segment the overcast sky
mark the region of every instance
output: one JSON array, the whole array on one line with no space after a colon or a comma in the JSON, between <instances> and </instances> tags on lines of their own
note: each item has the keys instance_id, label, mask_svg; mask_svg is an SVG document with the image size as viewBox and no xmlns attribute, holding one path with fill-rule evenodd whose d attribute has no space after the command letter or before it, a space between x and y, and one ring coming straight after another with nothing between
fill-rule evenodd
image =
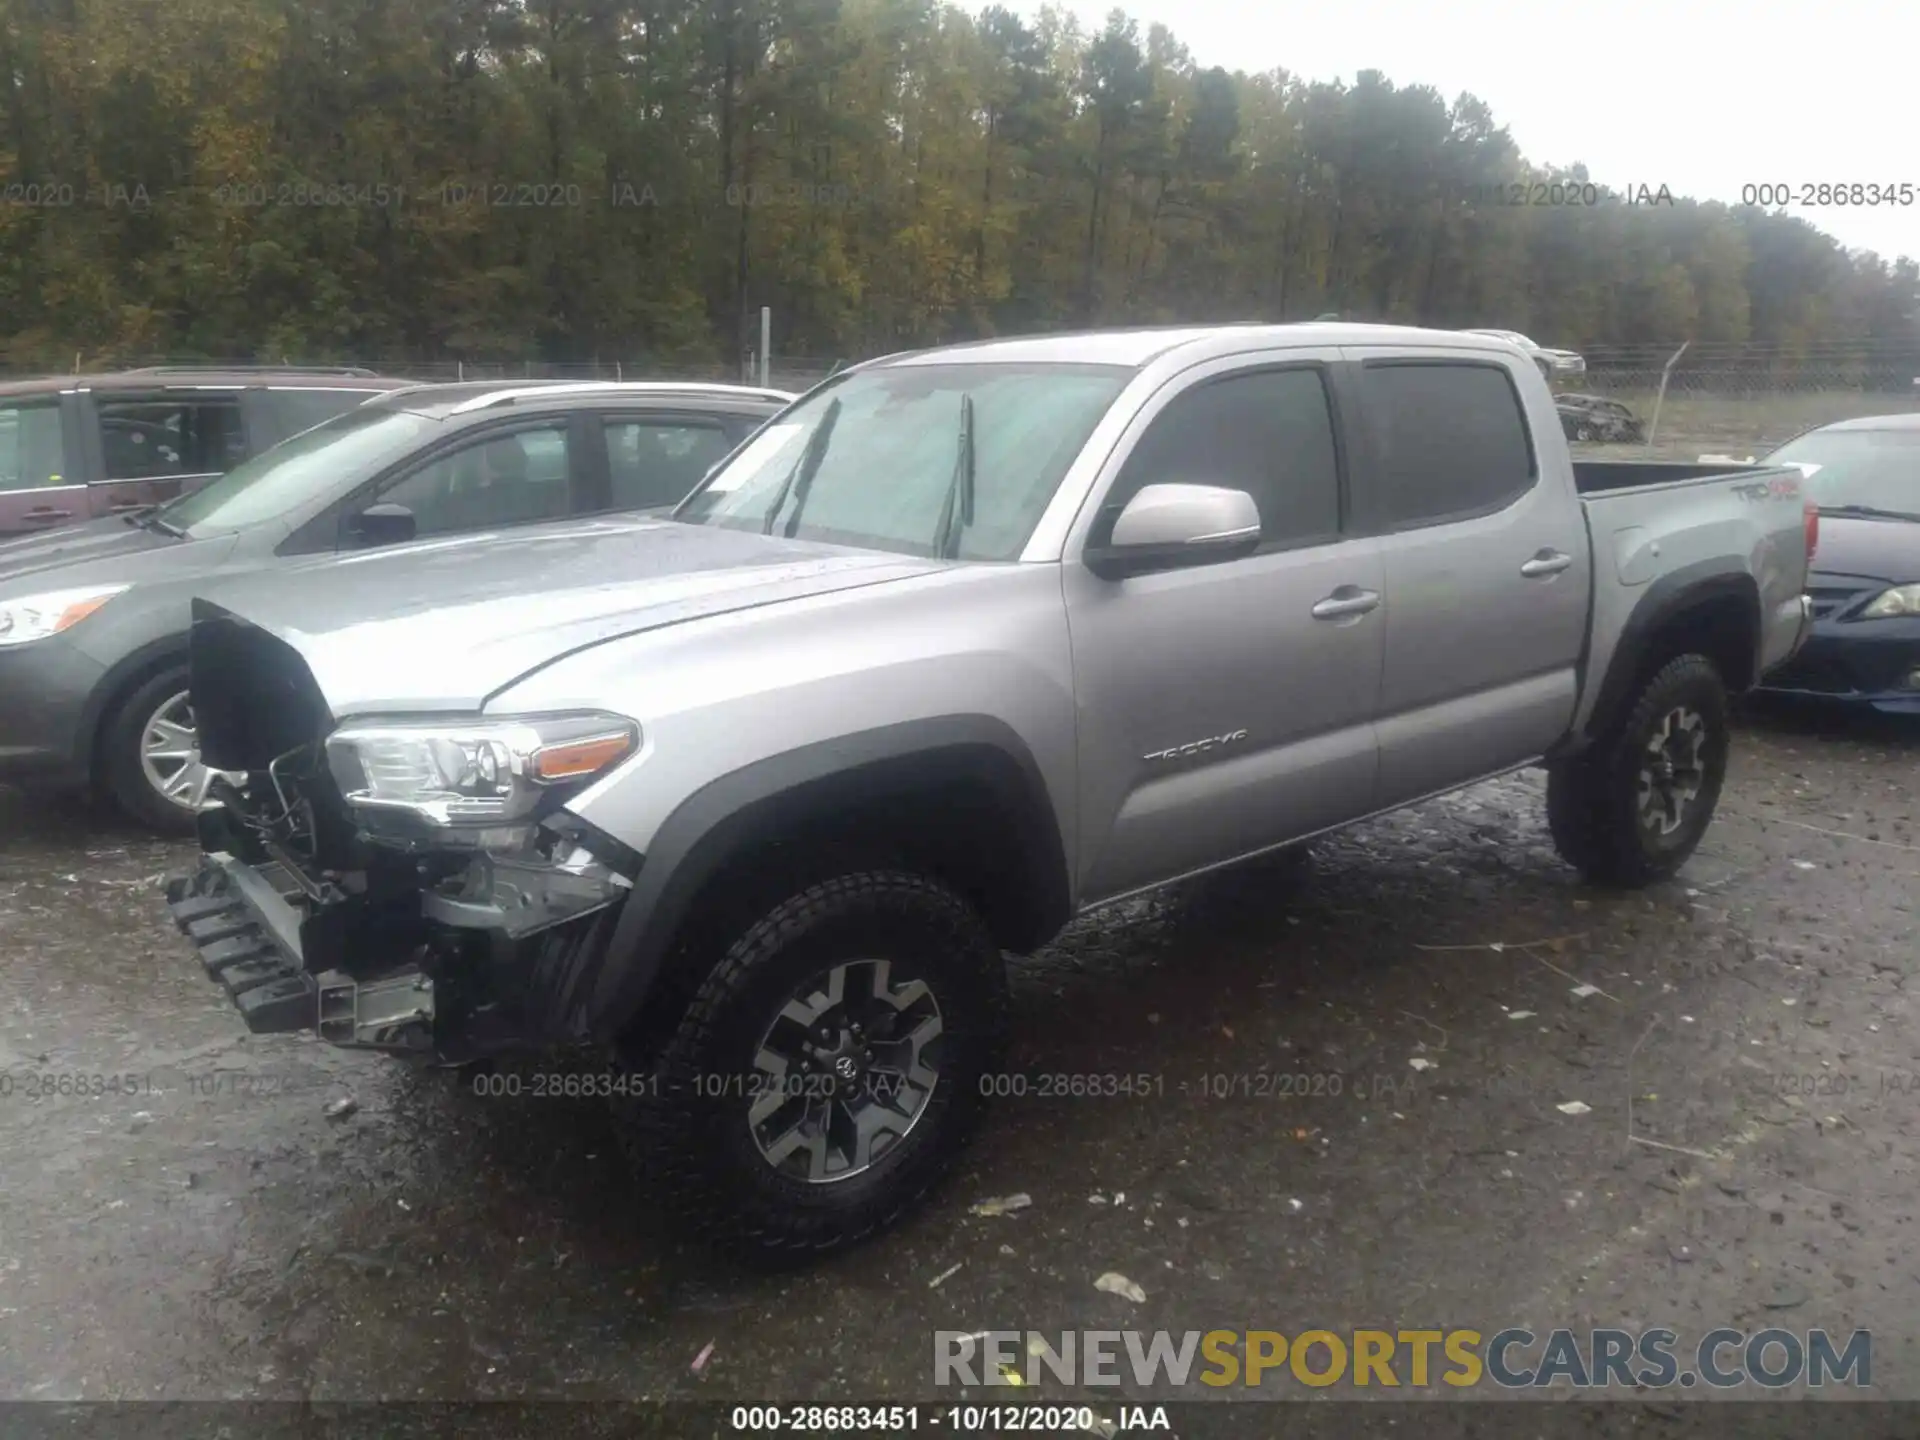
<instances>
[{"instance_id":1,"label":"overcast sky","mask_svg":"<svg viewBox=\"0 0 1920 1440\"><path fill-rule=\"evenodd\" d=\"M1145 28L1164 23L1200 63L1254 72L1280 67L1308 79L1351 81L1358 70L1376 67L1397 85L1430 84L1450 101L1465 91L1482 98L1533 163L1586 163L1594 181L1618 189L1666 184L1674 194L1738 204L1747 183L1912 182L1916 198L1910 207L1792 209L1848 246L1920 258L1920 13L1882 0L1560 0L1344 0L1331 4L1260 4L1250 0L1128 0L1120 6ZM1090 30L1101 28L1113 0L1060 0ZM1029 19L1039 13L1039 0L1006 0Z\"/></svg>"}]
</instances>

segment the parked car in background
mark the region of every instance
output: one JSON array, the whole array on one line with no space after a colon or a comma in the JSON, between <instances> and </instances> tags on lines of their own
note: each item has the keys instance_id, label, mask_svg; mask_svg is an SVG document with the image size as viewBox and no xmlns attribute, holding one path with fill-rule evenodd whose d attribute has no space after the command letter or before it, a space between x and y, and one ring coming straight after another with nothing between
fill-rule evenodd
<instances>
[{"instance_id":1,"label":"parked car in background","mask_svg":"<svg viewBox=\"0 0 1920 1440\"><path fill-rule=\"evenodd\" d=\"M300 431L386 391L413 383L360 368L230 368L175 366L0 383L0 535L31 534L147 507L178 497Z\"/></svg>"},{"instance_id":2,"label":"parked car in background","mask_svg":"<svg viewBox=\"0 0 1920 1440\"><path fill-rule=\"evenodd\" d=\"M1571 441L1641 443L1645 438L1645 426L1624 402L1602 396L1577 393L1561 393L1555 397L1564 435Z\"/></svg>"},{"instance_id":3,"label":"parked car in background","mask_svg":"<svg viewBox=\"0 0 1920 1440\"><path fill-rule=\"evenodd\" d=\"M131 814L162 830L189 830L211 779L200 759L186 672L191 596L219 576L291 565L297 557L340 556L417 540L426 548L458 535L497 536L536 522L595 516L603 531L618 532L620 513L673 505L741 440L793 398L782 392L721 385L491 383L397 389L333 417L162 507L0 543L0 780L95 783Z\"/></svg>"},{"instance_id":4,"label":"parked car in background","mask_svg":"<svg viewBox=\"0 0 1920 1440\"><path fill-rule=\"evenodd\" d=\"M1511 330L1491 329L1470 329L1464 333L1483 335L1507 341L1518 346L1532 358L1544 377L1550 381L1585 374L1587 362L1577 352L1542 347L1525 335Z\"/></svg>"},{"instance_id":5,"label":"parked car in background","mask_svg":"<svg viewBox=\"0 0 1920 1440\"><path fill-rule=\"evenodd\" d=\"M597 1089L632 1109L621 1129L654 1193L706 1234L765 1256L813 1254L866 1236L912 1206L959 1152L998 1071L1011 1008L1003 952L1031 953L1078 913L1525 765L1547 763L1546 812L1560 853L1598 882L1635 888L1676 872L1710 824L1732 743L1726 698L1790 655L1805 629L1806 519L1797 472L1571 460L1546 384L1515 347L1474 336L1355 323L1128 331L1003 340L884 358L833 376L769 425L665 518L597 529L562 526L223 580L196 599L190 673L206 756L223 771L201 820L202 870L168 884L173 914L254 1032L314 1031L335 1044L447 1059L589 1046L610 1057Z\"/></svg>"},{"instance_id":6,"label":"parked car in background","mask_svg":"<svg viewBox=\"0 0 1920 1440\"><path fill-rule=\"evenodd\" d=\"M1769 454L1765 464L1800 466L1820 515L1818 554L1809 583L1814 615L1813 635L1795 660L1766 679L1765 689L1871 706L1881 711L1920 714L1920 415L1911 412L1843 421L1804 433Z\"/></svg>"}]
</instances>

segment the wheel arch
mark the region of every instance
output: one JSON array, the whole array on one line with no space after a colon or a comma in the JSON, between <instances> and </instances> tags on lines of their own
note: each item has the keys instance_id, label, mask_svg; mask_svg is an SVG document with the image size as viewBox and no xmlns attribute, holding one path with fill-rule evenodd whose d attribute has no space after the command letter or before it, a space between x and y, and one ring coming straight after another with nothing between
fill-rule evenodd
<instances>
[{"instance_id":1,"label":"wheel arch","mask_svg":"<svg viewBox=\"0 0 1920 1440\"><path fill-rule=\"evenodd\" d=\"M1606 734L1625 716L1641 683L1677 654L1697 652L1712 660L1731 694L1743 693L1757 681L1762 639L1762 611L1758 584L1750 573L1720 561L1709 561L1675 570L1651 583L1630 614L1611 656L1583 736L1589 741Z\"/></svg>"},{"instance_id":2,"label":"wheel arch","mask_svg":"<svg viewBox=\"0 0 1920 1440\"><path fill-rule=\"evenodd\" d=\"M706 785L675 809L652 838L603 958L584 1021L593 1038L611 1040L630 1034L666 974L704 954L716 931L762 898L758 889L808 865L827 845L921 869L952 886L978 908L1000 948L1022 954L1044 944L1071 917L1072 899L1067 857L1055 809L1039 765L1018 733L994 716L970 715L906 722L807 745L754 763Z\"/></svg>"},{"instance_id":3,"label":"wheel arch","mask_svg":"<svg viewBox=\"0 0 1920 1440\"><path fill-rule=\"evenodd\" d=\"M97 787L103 782L104 773L102 753L114 714L134 691L171 666L188 664L188 637L184 634L161 636L133 650L111 667L90 693L80 712L74 754L86 764L89 783Z\"/></svg>"}]
</instances>

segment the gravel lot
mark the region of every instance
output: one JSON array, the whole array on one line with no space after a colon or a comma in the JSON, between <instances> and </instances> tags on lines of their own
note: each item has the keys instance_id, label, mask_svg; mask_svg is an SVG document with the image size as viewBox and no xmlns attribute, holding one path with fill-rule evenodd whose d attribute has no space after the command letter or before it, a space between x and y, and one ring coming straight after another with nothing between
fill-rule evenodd
<instances>
[{"instance_id":1,"label":"gravel lot","mask_svg":"<svg viewBox=\"0 0 1920 1440\"><path fill-rule=\"evenodd\" d=\"M1679 882L1630 897L1589 890L1550 852L1536 774L1517 775L1327 841L1304 872L1254 865L1083 921L1020 970L1015 1073L1027 1079L935 1202L894 1234L815 1269L774 1277L743 1274L665 1237L617 1156L598 1101L477 1096L470 1076L421 1071L290 1037L250 1039L167 922L157 887L192 855L109 820L0 792L0 1157L0 1399L402 1399L933 1400L933 1330L1163 1329L1668 1325L1688 1337L1722 1325L1872 1330L1874 1394L1920 1400L1920 1251L1913 1226L1920 1057L1909 979L1920 965L1920 730L1767 713L1744 721L1719 819ZM1149 1095L1039 1099L1042 1075L1157 1076ZM126 1077L105 1095L43 1093L61 1075ZM992 1219L969 1206L1017 1191L1032 1207ZM1134 1279L1142 1303L1094 1288L1108 1270ZM555 1412L541 1433L564 1433L584 1412Z\"/></svg>"}]
</instances>

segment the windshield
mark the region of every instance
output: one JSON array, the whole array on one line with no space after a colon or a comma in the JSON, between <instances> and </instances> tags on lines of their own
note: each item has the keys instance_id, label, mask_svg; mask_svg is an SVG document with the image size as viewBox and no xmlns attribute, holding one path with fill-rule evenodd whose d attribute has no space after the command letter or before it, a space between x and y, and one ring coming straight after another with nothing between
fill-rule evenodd
<instances>
[{"instance_id":1,"label":"windshield","mask_svg":"<svg viewBox=\"0 0 1920 1440\"><path fill-rule=\"evenodd\" d=\"M1799 463L1815 468L1805 481L1808 495L1823 510L1852 505L1890 511L1920 513L1920 428L1906 429L1816 431L1793 440L1766 457L1767 464Z\"/></svg>"},{"instance_id":2,"label":"windshield","mask_svg":"<svg viewBox=\"0 0 1920 1440\"><path fill-rule=\"evenodd\" d=\"M351 409L264 452L196 490L162 507L156 516L167 525L193 535L228 532L284 515L288 510L341 482L362 480L431 431L436 422L407 411Z\"/></svg>"},{"instance_id":3,"label":"windshield","mask_svg":"<svg viewBox=\"0 0 1920 1440\"><path fill-rule=\"evenodd\" d=\"M827 383L761 431L674 512L679 520L922 556L935 555L949 494L964 481L963 396L971 403L973 510L950 553L964 559L1000 561L1016 559L1068 467L1134 370L1118 366L984 363L885 366Z\"/></svg>"}]
</instances>

